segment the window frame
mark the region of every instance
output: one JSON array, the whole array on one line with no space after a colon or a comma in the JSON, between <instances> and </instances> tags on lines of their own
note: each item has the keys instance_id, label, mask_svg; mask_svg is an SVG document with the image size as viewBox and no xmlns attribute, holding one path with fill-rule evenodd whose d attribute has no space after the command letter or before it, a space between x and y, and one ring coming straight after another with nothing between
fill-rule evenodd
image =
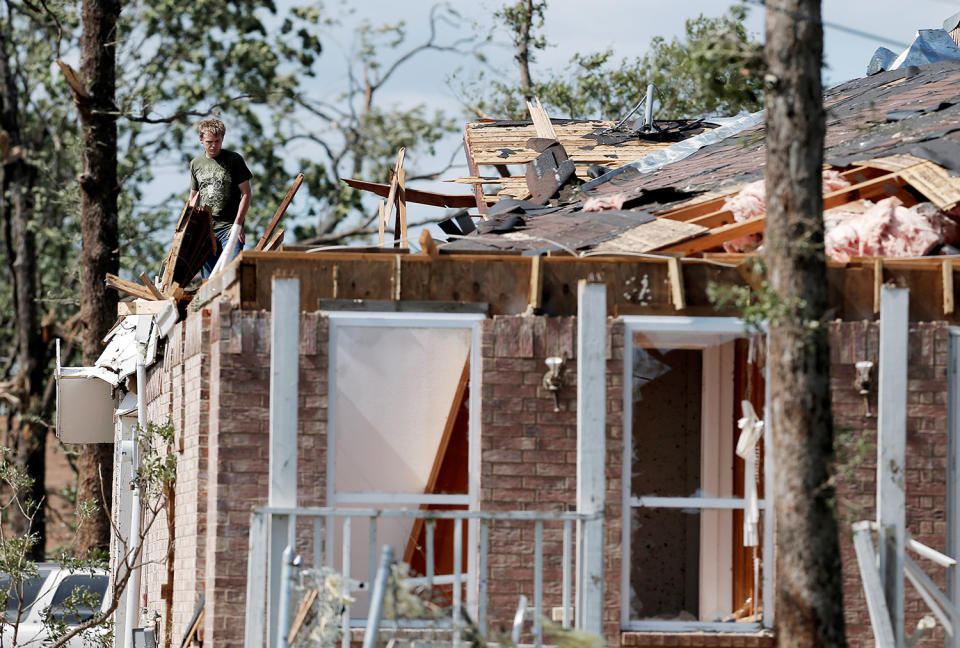
<instances>
[{"instance_id":1,"label":"window frame","mask_svg":"<svg viewBox=\"0 0 960 648\"><path fill-rule=\"evenodd\" d=\"M685 632L694 631L750 633L773 627L774 604L773 597L774 554L773 541L773 506L766 506L766 499L759 500L762 519L761 558L764 569L761 586L763 609L761 621L752 623L654 620L631 620L631 583L630 579L632 514L635 508L698 508L702 510L736 510L745 508L746 499L733 497L700 498L632 496L633 400L633 346L636 333L646 334L656 344L666 347L682 347L704 351L730 341L751 336L745 323L739 318L725 317L649 316L621 316L624 328L622 414L623 418L621 536L621 599L620 626L623 631L658 632ZM773 469L769 426L765 425L763 433L764 449L764 494L771 494ZM703 394L703 400L709 400L709 395Z\"/></svg>"}]
</instances>

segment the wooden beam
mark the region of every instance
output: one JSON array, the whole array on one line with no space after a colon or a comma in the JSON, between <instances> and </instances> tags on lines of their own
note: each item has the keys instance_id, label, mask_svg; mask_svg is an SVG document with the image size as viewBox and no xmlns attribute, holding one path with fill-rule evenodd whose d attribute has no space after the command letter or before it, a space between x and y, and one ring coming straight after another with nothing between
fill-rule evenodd
<instances>
[{"instance_id":1,"label":"wooden beam","mask_svg":"<svg viewBox=\"0 0 960 648\"><path fill-rule=\"evenodd\" d=\"M943 293L943 309L944 315L951 315L954 311L954 288L952 260L948 258L943 260L941 268Z\"/></svg>"},{"instance_id":2,"label":"wooden beam","mask_svg":"<svg viewBox=\"0 0 960 648\"><path fill-rule=\"evenodd\" d=\"M476 206L476 197L468 194L447 194L406 188L406 202L449 208L471 208ZM392 185L345 178L341 180L349 186L356 189L370 192L383 197L389 197L390 189Z\"/></svg>"},{"instance_id":3,"label":"wooden beam","mask_svg":"<svg viewBox=\"0 0 960 648\"><path fill-rule=\"evenodd\" d=\"M678 244L662 248L657 251L668 252L677 252L690 253L708 250L722 246L724 242L752 234L764 232L765 216L759 216L754 218L720 227L715 229L704 235Z\"/></svg>"},{"instance_id":4,"label":"wooden beam","mask_svg":"<svg viewBox=\"0 0 960 648\"><path fill-rule=\"evenodd\" d=\"M139 277L144 286L148 289L156 300L162 300L166 298L160 293L146 274L145 272L140 272Z\"/></svg>"},{"instance_id":5,"label":"wooden beam","mask_svg":"<svg viewBox=\"0 0 960 648\"><path fill-rule=\"evenodd\" d=\"M683 281L682 265L679 257L669 257L667 261L668 265L668 277L671 289L671 293L672 301L676 310L682 310L686 308L686 304Z\"/></svg>"},{"instance_id":6,"label":"wooden beam","mask_svg":"<svg viewBox=\"0 0 960 648\"><path fill-rule=\"evenodd\" d=\"M302 184L304 177L303 173L299 173L296 177L292 185L269 224L261 238L254 249L259 251L263 250L278 224L280 219L284 214Z\"/></svg>"},{"instance_id":7,"label":"wooden beam","mask_svg":"<svg viewBox=\"0 0 960 648\"><path fill-rule=\"evenodd\" d=\"M294 618L289 631L287 639L287 645L293 644L296 637L304 623L313 604L317 598L318 594L318 590L313 589L309 589L306 594Z\"/></svg>"},{"instance_id":8,"label":"wooden beam","mask_svg":"<svg viewBox=\"0 0 960 648\"><path fill-rule=\"evenodd\" d=\"M719 197L673 208L654 212L655 216L684 221L700 216L723 210L727 198L733 196L737 192L733 192Z\"/></svg>"},{"instance_id":9,"label":"wooden beam","mask_svg":"<svg viewBox=\"0 0 960 648\"><path fill-rule=\"evenodd\" d=\"M138 283L130 281L109 273L106 273L105 282L107 286L134 296L150 301L156 301L154 294L145 287Z\"/></svg>"},{"instance_id":10,"label":"wooden beam","mask_svg":"<svg viewBox=\"0 0 960 648\"><path fill-rule=\"evenodd\" d=\"M823 209L827 210L859 199L876 197L878 195L893 195L907 182L896 173L888 173L866 181L823 195Z\"/></svg>"},{"instance_id":11,"label":"wooden beam","mask_svg":"<svg viewBox=\"0 0 960 648\"><path fill-rule=\"evenodd\" d=\"M380 200L378 208L378 243L380 247L384 247L385 235L385 200Z\"/></svg>"},{"instance_id":12,"label":"wooden beam","mask_svg":"<svg viewBox=\"0 0 960 648\"><path fill-rule=\"evenodd\" d=\"M423 253L424 254L432 258L437 258L439 255L439 250L429 231L425 227L421 232L419 239L420 246Z\"/></svg>"},{"instance_id":13,"label":"wooden beam","mask_svg":"<svg viewBox=\"0 0 960 648\"><path fill-rule=\"evenodd\" d=\"M405 170L400 168L397 172L397 212L394 230L394 248L409 248L408 240L406 210Z\"/></svg>"},{"instance_id":14,"label":"wooden beam","mask_svg":"<svg viewBox=\"0 0 960 648\"><path fill-rule=\"evenodd\" d=\"M396 198L397 184L399 181L399 172L402 168L405 154L405 147L401 147L398 152L397 161L392 173L391 172L389 187L387 192L384 219L384 223L389 223L391 217L393 213L394 203Z\"/></svg>"},{"instance_id":15,"label":"wooden beam","mask_svg":"<svg viewBox=\"0 0 960 648\"><path fill-rule=\"evenodd\" d=\"M543 256L536 256L532 258L530 276L529 308L534 311L542 309L543 270Z\"/></svg>"},{"instance_id":16,"label":"wooden beam","mask_svg":"<svg viewBox=\"0 0 960 648\"><path fill-rule=\"evenodd\" d=\"M880 258L873 260L873 280L874 314L880 314L883 280L883 262Z\"/></svg>"},{"instance_id":17,"label":"wooden beam","mask_svg":"<svg viewBox=\"0 0 960 648\"><path fill-rule=\"evenodd\" d=\"M266 245L262 251L275 251L282 243L284 239L285 232L283 228L278 228L274 235Z\"/></svg>"},{"instance_id":18,"label":"wooden beam","mask_svg":"<svg viewBox=\"0 0 960 648\"><path fill-rule=\"evenodd\" d=\"M165 299L160 301L124 301L118 302L118 311L117 313L119 317L130 315L155 314L161 312L167 307L168 303L176 303L172 300Z\"/></svg>"}]
</instances>

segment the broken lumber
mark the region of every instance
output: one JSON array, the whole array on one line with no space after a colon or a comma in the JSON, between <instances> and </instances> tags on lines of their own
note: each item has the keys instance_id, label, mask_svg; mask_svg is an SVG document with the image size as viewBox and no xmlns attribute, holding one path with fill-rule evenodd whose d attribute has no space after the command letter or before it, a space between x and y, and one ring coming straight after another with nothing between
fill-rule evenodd
<instances>
[{"instance_id":1,"label":"broken lumber","mask_svg":"<svg viewBox=\"0 0 960 648\"><path fill-rule=\"evenodd\" d=\"M163 295L157 290L153 283L149 278L145 272L140 272L139 277L144 286L149 290L156 300L160 300L164 299Z\"/></svg>"},{"instance_id":2,"label":"broken lumber","mask_svg":"<svg viewBox=\"0 0 960 648\"><path fill-rule=\"evenodd\" d=\"M439 250L437 245L429 231L425 227L421 232L419 239L420 245L422 252L432 258L436 258L439 254Z\"/></svg>"},{"instance_id":3,"label":"broken lumber","mask_svg":"<svg viewBox=\"0 0 960 648\"><path fill-rule=\"evenodd\" d=\"M384 225L389 222L392 215L396 196L399 179L399 172L402 168L405 154L405 147L401 147L398 152L397 161L395 166L390 176L390 182L386 197L385 211L383 217L383 221Z\"/></svg>"},{"instance_id":4,"label":"broken lumber","mask_svg":"<svg viewBox=\"0 0 960 648\"><path fill-rule=\"evenodd\" d=\"M263 251L273 251L279 248L284 239L284 230L281 228L276 231L276 232L269 242L264 246Z\"/></svg>"},{"instance_id":5,"label":"broken lumber","mask_svg":"<svg viewBox=\"0 0 960 648\"><path fill-rule=\"evenodd\" d=\"M448 194L405 188L407 202L447 208L470 208L476 206L476 200L473 195L463 194ZM371 192L382 197L388 197L393 183L387 184L345 178L341 180L349 186L359 190Z\"/></svg>"},{"instance_id":6,"label":"broken lumber","mask_svg":"<svg viewBox=\"0 0 960 648\"><path fill-rule=\"evenodd\" d=\"M142 285L138 283L124 279L113 274L107 273L105 278L105 282L107 286L134 296L150 301L158 301L152 292Z\"/></svg>"},{"instance_id":7,"label":"broken lumber","mask_svg":"<svg viewBox=\"0 0 960 648\"><path fill-rule=\"evenodd\" d=\"M271 237L281 218L292 201L304 179L303 173L299 173L296 177L293 184L284 198L261 238L253 250L260 251L264 249Z\"/></svg>"},{"instance_id":8,"label":"broken lumber","mask_svg":"<svg viewBox=\"0 0 960 648\"><path fill-rule=\"evenodd\" d=\"M397 211L394 229L394 248L408 248L407 234L405 177L405 170L401 168L397 170Z\"/></svg>"}]
</instances>

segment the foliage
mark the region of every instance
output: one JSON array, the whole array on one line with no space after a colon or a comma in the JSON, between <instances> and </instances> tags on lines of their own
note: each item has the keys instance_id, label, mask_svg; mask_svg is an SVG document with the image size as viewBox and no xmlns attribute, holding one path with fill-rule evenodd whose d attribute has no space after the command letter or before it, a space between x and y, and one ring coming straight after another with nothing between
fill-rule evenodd
<instances>
[{"instance_id":1,"label":"foliage","mask_svg":"<svg viewBox=\"0 0 960 648\"><path fill-rule=\"evenodd\" d=\"M176 481L176 453L172 452L173 424L169 422L163 425L149 424L145 430L138 429L142 463L135 479L141 490L145 512L142 529L134 548L120 542L118 568L111 581L110 606L102 612L99 598L86 588L77 588L65 599L58 604L59 614L47 609L42 615L48 645L54 648L65 645L72 637L82 633L86 645L111 646L113 639L110 619L115 609L123 599L122 594L134 569L142 563L141 550L146 536L167 505ZM23 601L24 585L38 576L38 565L29 558L30 550L38 538L34 533L11 535L0 525L0 573L5 577L0 588L0 610L12 599L18 600L17 612L9 619L0 614L0 630L9 625L14 635L26 612ZM0 517L6 517L9 509L16 507L29 517L34 515L41 503L24 498L23 493L29 493L33 478L15 461L9 448L0 448L0 478L5 496L0 503ZM77 558L65 552L57 560L58 567L73 574L100 574L106 566L104 557ZM78 506L79 525L90 516L98 513L98 508L90 501ZM82 612L94 610L92 617Z\"/></svg>"},{"instance_id":2,"label":"foliage","mask_svg":"<svg viewBox=\"0 0 960 648\"><path fill-rule=\"evenodd\" d=\"M763 53L761 44L748 33L744 25L746 8L737 4L724 16L713 18L702 16L686 20L684 37L667 40L658 36L651 41L649 52L641 58L616 60L613 50L574 54L565 70L545 74L543 80L533 81L529 93L540 98L551 114L558 117L617 120L625 116L646 94L647 84L654 83L658 90L658 104L654 117L661 119L689 118L732 115L744 111L757 111L762 105ZM464 96L474 96L481 85L492 88L487 98L469 106L477 114L496 118L527 119L523 88L498 78L488 79L482 75L463 92ZM518 23L507 14L503 17L509 30L515 30Z\"/></svg>"}]
</instances>

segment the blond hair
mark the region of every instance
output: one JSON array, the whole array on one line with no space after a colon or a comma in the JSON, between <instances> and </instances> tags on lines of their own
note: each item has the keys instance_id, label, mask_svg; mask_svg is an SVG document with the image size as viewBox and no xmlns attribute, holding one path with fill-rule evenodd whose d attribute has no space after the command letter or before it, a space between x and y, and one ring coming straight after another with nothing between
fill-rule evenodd
<instances>
[{"instance_id":1,"label":"blond hair","mask_svg":"<svg viewBox=\"0 0 960 648\"><path fill-rule=\"evenodd\" d=\"M226 130L226 126L220 119L211 118L199 122L194 126L201 138L206 132L216 137L224 137Z\"/></svg>"}]
</instances>

